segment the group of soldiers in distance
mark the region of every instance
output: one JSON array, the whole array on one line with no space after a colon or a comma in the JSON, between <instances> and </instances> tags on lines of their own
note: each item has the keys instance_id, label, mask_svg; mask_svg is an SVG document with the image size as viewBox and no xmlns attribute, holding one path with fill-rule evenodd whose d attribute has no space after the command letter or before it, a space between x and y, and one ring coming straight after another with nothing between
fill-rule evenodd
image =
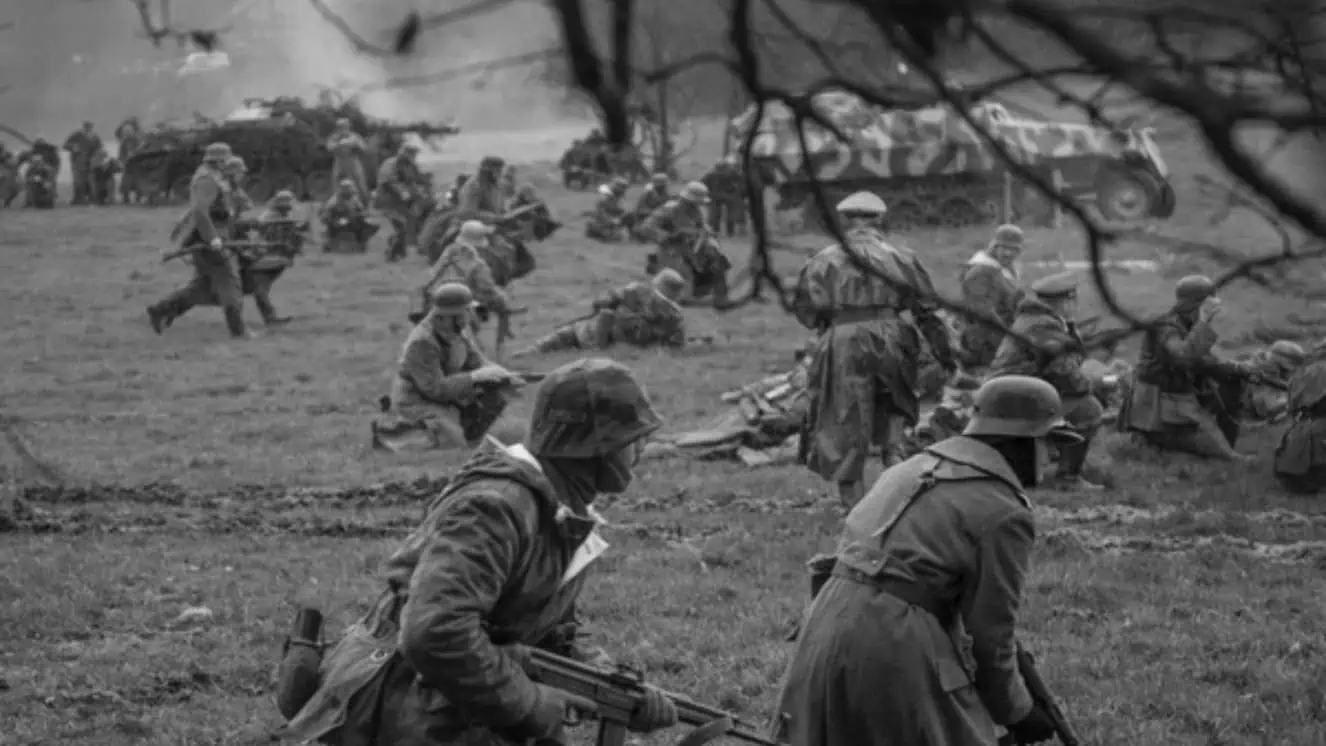
<instances>
[{"instance_id":1,"label":"group of soldiers in distance","mask_svg":"<svg viewBox=\"0 0 1326 746\"><path fill-rule=\"evenodd\" d=\"M0 206L11 207L19 196L23 196L23 206L46 210L55 206L57 181L62 163L60 149L42 137L37 137L26 151L15 152L0 142ZM69 135L61 147L68 155L73 187L72 205L107 205L114 201L117 175L121 173L124 154L112 155L91 122L84 122L81 128Z\"/></svg>"}]
</instances>

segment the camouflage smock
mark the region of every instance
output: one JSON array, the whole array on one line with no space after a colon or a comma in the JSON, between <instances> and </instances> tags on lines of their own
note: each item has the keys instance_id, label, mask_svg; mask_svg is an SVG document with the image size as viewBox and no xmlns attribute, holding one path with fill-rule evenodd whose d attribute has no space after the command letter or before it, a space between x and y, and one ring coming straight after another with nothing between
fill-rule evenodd
<instances>
[{"instance_id":1,"label":"camouflage smock","mask_svg":"<svg viewBox=\"0 0 1326 746\"><path fill-rule=\"evenodd\" d=\"M1012 324L1023 292L1018 286L1016 275L984 251L976 253L966 265L961 278L962 302L967 309L984 313L997 319L1006 327ZM961 343L965 364L971 367L987 366L993 360L1004 336L1004 331L965 318L962 324Z\"/></svg>"},{"instance_id":2,"label":"camouflage smock","mask_svg":"<svg viewBox=\"0 0 1326 746\"><path fill-rule=\"evenodd\" d=\"M1011 327L1011 334L1005 335L989 367L988 378L1012 375L1019 375L1040 378L1051 384L1063 399L1088 396L1092 390L1092 382L1082 370L1085 355L1080 337L1072 326L1045 303L1029 295L1018 304L1016 317Z\"/></svg>"},{"instance_id":3,"label":"camouflage smock","mask_svg":"<svg viewBox=\"0 0 1326 746\"><path fill-rule=\"evenodd\" d=\"M600 300L598 304L602 311L612 315L610 328L611 341L643 346L659 345L673 347L683 347L686 339L684 315L680 307L659 292L648 282L637 281L617 290Z\"/></svg>"},{"instance_id":4,"label":"camouflage smock","mask_svg":"<svg viewBox=\"0 0 1326 746\"><path fill-rule=\"evenodd\" d=\"M422 419L441 414L455 418L458 411L473 402L479 393L469 373L488 363L469 333L445 337L438 334L426 320L412 329L403 347L391 392L392 404L398 414L406 418Z\"/></svg>"},{"instance_id":5,"label":"camouflage smock","mask_svg":"<svg viewBox=\"0 0 1326 746\"><path fill-rule=\"evenodd\" d=\"M783 684L776 726L785 742L799 746L996 746L995 724L1011 724L1026 716L1032 705L1014 659L1016 622L1034 541L1033 513L1021 485L1001 455L980 441L959 436L945 440L885 472L848 516L830 575L809 608ZM898 585L927 600L929 611L899 598ZM934 482L923 490L927 473Z\"/></svg>"},{"instance_id":6,"label":"camouflage smock","mask_svg":"<svg viewBox=\"0 0 1326 746\"><path fill-rule=\"evenodd\" d=\"M475 247L458 239L445 249L430 271L430 278L423 290L425 301L429 298L433 289L446 282L456 282L464 284L469 288L480 307L495 313L504 313L508 307L507 297L495 281L491 268Z\"/></svg>"},{"instance_id":7,"label":"camouflage smock","mask_svg":"<svg viewBox=\"0 0 1326 746\"><path fill-rule=\"evenodd\" d=\"M360 721L347 721L340 732L354 731L355 737L328 741L343 746L500 746L526 743L520 728L534 709L539 693L508 645L542 645L572 614L587 576L586 569L607 546L593 530L597 521L584 505L560 498L533 457L522 446L502 447L489 439L456 474L447 490L431 503L424 521L386 563L386 580L396 598L405 597L393 657L383 663L380 696L381 712L357 712ZM327 732L346 705L319 692L291 724L289 737L312 738Z\"/></svg>"},{"instance_id":8,"label":"camouflage smock","mask_svg":"<svg viewBox=\"0 0 1326 746\"><path fill-rule=\"evenodd\" d=\"M1283 436L1276 450L1274 460L1274 473L1281 482L1295 491L1316 492L1326 488L1326 358L1314 355L1290 380L1288 405L1293 422Z\"/></svg>"},{"instance_id":9,"label":"camouflage smock","mask_svg":"<svg viewBox=\"0 0 1326 746\"><path fill-rule=\"evenodd\" d=\"M855 229L847 236L859 258L868 263L873 272L864 272L841 246L835 244L816 254L802 269L797 279L795 313L805 327L822 332L813 351L809 377L812 405L804 437L810 438L806 461L808 467L826 479L842 482L860 480L870 448L886 431L889 416L901 416L908 426L916 423L920 412L916 390L922 333L940 364L951 367L953 355L947 328L937 313L936 293L930 275L911 250L889 244L879 232ZM901 315L910 311L916 324Z\"/></svg>"},{"instance_id":10,"label":"camouflage smock","mask_svg":"<svg viewBox=\"0 0 1326 746\"><path fill-rule=\"evenodd\" d=\"M1171 312L1146 332L1132 387L1119 416L1120 427L1127 431L1161 434L1196 428L1203 419L1204 407L1198 397L1199 390L1208 385L1208 376L1229 371L1235 364L1218 359L1210 352L1217 338L1210 324L1199 322L1195 314L1187 315Z\"/></svg>"}]
</instances>

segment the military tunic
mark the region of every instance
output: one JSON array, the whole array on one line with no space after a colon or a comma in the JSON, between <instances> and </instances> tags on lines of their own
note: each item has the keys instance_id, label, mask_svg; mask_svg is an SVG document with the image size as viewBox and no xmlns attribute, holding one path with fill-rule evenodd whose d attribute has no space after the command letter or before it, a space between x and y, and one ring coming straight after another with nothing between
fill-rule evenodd
<instances>
[{"instance_id":1,"label":"military tunic","mask_svg":"<svg viewBox=\"0 0 1326 746\"><path fill-rule=\"evenodd\" d=\"M863 272L839 244L828 247L809 260L799 274L796 286L796 316L803 326L822 333L813 352L811 370L812 408L805 435L806 464L823 478L841 483L861 481L871 445L888 446L892 438L902 436L890 418L900 418L908 427L917 423L920 405L915 394L922 334L942 367L952 368L953 358L948 331L938 313L937 296L930 275L911 250L889 244L879 232L860 228L847 235L856 255L870 266L874 274ZM909 311L915 323L902 316Z\"/></svg>"},{"instance_id":2,"label":"military tunic","mask_svg":"<svg viewBox=\"0 0 1326 746\"><path fill-rule=\"evenodd\" d=\"M362 137L352 131L333 135L329 139L327 145L333 156L332 184L338 184L344 179L351 180L361 197L366 197L369 193L361 158L368 149Z\"/></svg>"},{"instance_id":3,"label":"military tunic","mask_svg":"<svg viewBox=\"0 0 1326 746\"><path fill-rule=\"evenodd\" d=\"M398 155L385 159L379 170L373 205L390 221L394 232L389 249L389 258L398 259L404 256L409 245L416 241L418 229L418 215L416 209L416 189L421 178L416 165Z\"/></svg>"},{"instance_id":4,"label":"military tunic","mask_svg":"<svg viewBox=\"0 0 1326 746\"><path fill-rule=\"evenodd\" d=\"M1288 406L1293 421L1282 437L1275 453L1273 464L1274 474L1282 485L1294 492L1317 493L1326 490L1326 357L1318 352L1290 378Z\"/></svg>"},{"instance_id":5,"label":"military tunic","mask_svg":"<svg viewBox=\"0 0 1326 746\"><path fill-rule=\"evenodd\" d=\"M685 318L681 308L647 282L632 282L596 302L597 313L564 326L536 343L535 348L539 353L570 349L605 349L619 343L642 347L659 346L673 348L683 347L686 341Z\"/></svg>"},{"instance_id":6,"label":"military tunic","mask_svg":"<svg viewBox=\"0 0 1326 746\"><path fill-rule=\"evenodd\" d=\"M233 189L221 170L204 163L195 172L190 186L191 202L190 209L172 230L171 237L180 240L183 247L196 247L192 254L194 276L188 284L154 306L168 324L197 305L218 305L227 311L227 320L233 334L241 333L243 292L237 260L229 249L213 249L210 244L216 238L227 239L231 222L236 214Z\"/></svg>"},{"instance_id":7,"label":"military tunic","mask_svg":"<svg viewBox=\"0 0 1326 746\"><path fill-rule=\"evenodd\" d=\"M1080 337L1072 324L1057 314L1045 303L1034 297L1024 297L1018 305L1016 317L1008 335L1004 337L989 367L988 378L1012 375L1020 375L1040 378L1053 386L1061 397L1065 419L1077 430L1085 432L1097 427L1104 413L1101 403L1093 395L1092 381L1083 370L1085 355Z\"/></svg>"},{"instance_id":8,"label":"military tunic","mask_svg":"<svg viewBox=\"0 0 1326 746\"><path fill-rule=\"evenodd\" d=\"M1015 628L1034 541L1033 515L1021 484L999 452L977 440L960 436L943 441L885 472L847 517L830 574L809 607L781 692L775 726L780 741L798 746L995 746L996 724L1007 725L1026 717L1033 705L1016 666Z\"/></svg>"},{"instance_id":9,"label":"military tunic","mask_svg":"<svg viewBox=\"0 0 1326 746\"><path fill-rule=\"evenodd\" d=\"M426 321L415 326L404 344L390 396L395 414L403 418L425 423L435 434L456 446L474 442L497 418L493 415L481 428L474 424L475 417L486 411L496 409L499 415L506 402L488 401L483 395L493 396L497 392L485 392L475 384L469 373L489 363L468 331L459 335L441 335Z\"/></svg>"},{"instance_id":10,"label":"military tunic","mask_svg":"<svg viewBox=\"0 0 1326 746\"><path fill-rule=\"evenodd\" d=\"M484 312L505 313L510 309L506 295L495 282L491 268L475 248L458 240L446 248L430 271L430 278L421 292L426 304L434 288L445 282L457 282L467 285L479 306Z\"/></svg>"},{"instance_id":11,"label":"military tunic","mask_svg":"<svg viewBox=\"0 0 1326 746\"><path fill-rule=\"evenodd\" d=\"M1006 328L1012 324L1023 293L1018 286L1017 277L1012 270L1002 265L985 251L976 253L965 267L961 280L962 300L967 309L984 313L1002 322ZM964 364L969 367L981 367L990 365L1004 336L1002 329L987 326L972 320L964 320L961 337Z\"/></svg>"},{"instance_id":12,"label":"military tunic","mask_svg":"<svg viewBox=\"0 0 1326 746\"><path fill-rule=\"evenodd\" d=\"M1187 315L1172 312L1147 331L1131 389L1119 417L1120 427L1125 430L1140 433L1154 446L1190 452L1202 456L1233 461L1239 457L1219 426L1209 400L1201 401L1199 394L1208 395L1216 385L1215 376L1237 374L1239 365L1216 358L1210 351L1217 338L1210 324L1199 321L1195 314Z\"/></svg>"}]
</instances>

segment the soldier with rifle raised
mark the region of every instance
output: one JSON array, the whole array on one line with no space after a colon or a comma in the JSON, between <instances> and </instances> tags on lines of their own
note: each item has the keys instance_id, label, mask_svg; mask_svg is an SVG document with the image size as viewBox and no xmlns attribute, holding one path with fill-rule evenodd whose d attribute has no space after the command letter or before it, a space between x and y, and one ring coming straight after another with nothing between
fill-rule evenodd
<instances>
[{"instance_id":1,"label":"soldier with rifle raised","mask_svg":"<svg viewBox=\"0 0 1326 746\"><path fill-rule=\"evenodd\" d=\"M188 284L147 309L150 323L154 331L159 334L175 320L193 307L214 300L222 307L228 330L233 338L245 338L250 336L243 319L242 292L236 259L226 248L226 238L231 223L238 213L233 203L232 188L222 168L234 156L228 144L217 142L205 147L203 161L191 180L189 210L172 231L172 239L182 239L183 248L192 254L195 274Z\"/></svg>"}]
</instances>

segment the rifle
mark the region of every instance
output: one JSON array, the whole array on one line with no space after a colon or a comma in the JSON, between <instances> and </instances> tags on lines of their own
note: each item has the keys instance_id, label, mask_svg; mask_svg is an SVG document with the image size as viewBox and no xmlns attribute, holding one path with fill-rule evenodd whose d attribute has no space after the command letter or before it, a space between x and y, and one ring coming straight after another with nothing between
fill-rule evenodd
<instances>
[{"instance_id":1,"label":"rifle","mask_svg":"<svg viewBox=\"0 0 1326 746\"><path fill-rule=\"evenodd\" d=\"M1054 724L1055 733L1062 746L1081 746L1081 741L1036 668L1034 656L1018 643L1016 656L1019 670L1033 702L1043 710ZM1017 742L1011 734L1006 734L999 739L1000 746L1016 746Z\"/></svg>"},{"instance_id":2,"label":"rifle","mask_svg":"<svg viewBox=\"0 0 1326 746\"><path fill-rule=\"evenodd\" d=\"M575 713L581 718L592 715L600 721L597 745L602 746L621 746L625 743L628 722L643 703L646 692L642 673L625 666L618 666L615 671L605 671L531 646L529 670L532 680L594 701L597 706L595 713ZM761 736L731 713L692 701L678 694L662 692L677 709L679 721L688 725L702 726L703 739L685 739L694 746L724 734L745 742L765 746L777 746L775 742ZM573 717L569 724L577 724L580 720Z\"/></svg>"},{"instance_id":3,"label":"rifle","mask_svg":"<svg viewBox=\"0 0 1326 746\"><path fill-rule=\"evenodd\" d=\"M507 340L514 339L510 324L511 317L524 314L528 312L529 308L515 308L497 314L497 327L495 347L496 354L500 356L504 344Z\"/></svg>"},{"instance_id":4,"label":"rifle","mask_svg":"<svg viewBox=\"0 0 1326 746\"><path fill-rule=\"evenodd\" d=\"M284 246L282 243L265 241L228 241L223 246L223 250L228 250L238 255L244 250L259 249L272 249ZM162 262L167 262L173 259L192 254L198 251L211 248L210 246L200 245L195 245L171 252L162 257Z\"/></svg>"}]
</instances>

